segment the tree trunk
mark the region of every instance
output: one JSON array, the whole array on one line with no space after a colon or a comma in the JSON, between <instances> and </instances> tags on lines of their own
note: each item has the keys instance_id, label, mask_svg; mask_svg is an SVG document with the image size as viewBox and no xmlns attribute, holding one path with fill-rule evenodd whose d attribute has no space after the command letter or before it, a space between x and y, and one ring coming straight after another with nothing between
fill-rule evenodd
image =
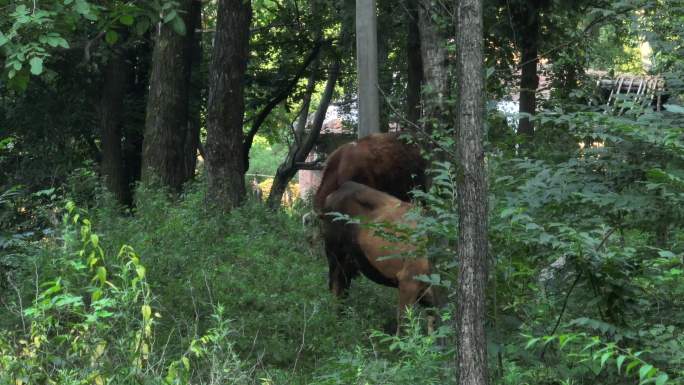
<instances>
[{"instance_id":1,"label":"tree trunk","mask_svg":"<svg viewBox=\"0 0 684 385\"><path fill-rule=\"evenodd\" d=\"M459 51L457 66L457 74L459 83L458 106L456 117L456 126L458 130L457 143L460 163L458 173L459 238L457 260L459 266L458 287L458 309L455 317L458 321L458 364L460 385L486 385L488 381L487 369L485 323L485 287L487 280L487 254L488 249L487 230L487 188L485 175L483 141L484 127L484 80L482 0L461 0L457 2L457 15L458 21L457 44Z\"/></svg>"},{"instance_id":2,"label":"tree trunk","mask_svg":"<svg viewBox=\"0 0 684 385\"><path fill-rule=\"evenodd\" d=\"M309 80L302 110L295 133L295 140L292 145L284 162L278 167L270 193L267 202L268 206L274 209L279 207L283 195L290 181L299 170L298 164L304 162L308 156L319 136L322 126L324 122L326 113L333 96L334 88L338 78L340 70L340 61L336 56L333 62L329 69L326 85L309 132L304 137L311 94L315 88L315 68Z\"/></svg>"},{"instance_id":3,"label":"tree trunk","mask_svg":"<svg viewBox=\"0 0 684 385\"><path fill-rule=\"evenodd\" d=\"M406 107L407 120L413 125L417 126L420 118L420 101L421 85L423 78L420 37L418 22L419 18L418 4L418 0L407 0L407 7L408 11L407 18L407 24L408 28L407 35L407 84Z\"/></svg>"},{"instance_id":4,"label":"tree trunk","mask_svg":"<svg viewBox=\"0 0 684 385\"><path fill-rule=\"evenodd\" d=\"M244 198L245 192L244 175L246 171L243 142L244 92L244 80L249 52L249 41L252 12L250 0L218 0L217 22L213 52L209 73L209 90L207 112L207 127L206 160L208 188L207 193L207 201L223 209L229 209L238 205Z\"/></svg>"},{"instance_id":5,"label":"tree trunk","mask_svg":"<svg viewBox=\"0 0 684 385\"><path fill-rule=\"evenodd\" d=\"M134 202L133 197L133 190L136 184L141 180L143 136L145 128L145 121L146 105L151 68L152 50L154 43L149 33L133 48L129 50L128 60L131 64L132 69L128 87L129 91L125 99L125 115L124 137L122 145L123 165L125 175L126 203L131 206Z\"/></svg>"},{"instance_id":6,"label":"tree trunk","mask_svg":"<svg viewBox=\"0 0 684 385\"><path fill-rule=\"evenodd\" d=\"M170 23L163 23L159 27L154 46L143 146L142 178L144 182L150 182L158 178L160 182L176 191L180 191L184 182L188 181L184 150L188 126L188 79L186 75L189 61L186 57L189 53L186 41L191 35L190 31L193 27L189 16L193 0L183 0L180 4L180 13L185 14L184 21L187 30L184 36L174 31Z\"/></svg>"},{"instance_id":7,"label":"tree trunk","mask_svg":"<svg viewBox=\"0 0 684 385\"><path fill-rule=\"evenodd\" d=\"M122 143L123 105L128 83L128 66L122 52L114 51L109 59L105 72L105 78L100 105L101 139L102 152L101 173L107 187L119 203L126 204L128 196L126 177L124 173L122 153Z\"/></svg>"},{"instance_id":8,"label":"tree trunk","mask_svg":"<svg viewBox=\"0 0 684 385\"><path fill-rule=\"evenodd\" d=\"M359 95L358 108L358 137L361 138L371 134L380 132L379 123L378 65L376 0L356 0L356 26L357 60L358 91Z\"/></svg>"},{"instance_id":9,"label":"tree trunk","mask_svg":"<svg viewBox=\"0 0 684 385\"><path fill-rule=\"evenodd\" d=\"M194 178L197 161L197 154L200 138L202 91L204 80L201 75L202 51L202 47L201 42L202 38L201 34L196 33L196 28L201 28L202 4L202 0L192 0L191 11L189 16L192 28L188 30L188 37L186 40L186 51L185 55L187 62L185 70L186 81L189 86L189 98L188 119L184 150L185 164L184 170L186 178L190 179Z\"/></svg>"},{"instance_id":10,"label":"tree trunk","mask_svg":"<svg viewBox=\"0 0 684 385\"><path fill-rule=\"evenodd\" d=\"M530 1L526 7L529 7L527 12L522 14L527 16L527 20L519 20L525 27L521 28L522 36L520 36L521 64L520 92L519 103L519 113L534 115L536 111L536 91L538 87L539 81L537 74L538 50L540 28L539 19L539 10L537 5ZM534 134L534 126L532 121L527 117L521 117L519 121L518 134L531 138Z\"/></svg>"},{"instance_id":11,"label":"tree trunk","mask_svg":"<svg viewBox=\"0 0 684 385\"><path fill-rule=\"evenodd\" d=\"M426 120L425 131L429 133L433 131L434 125L441 117L445 116L446 108L445 102L448 97L449 91L447 72L446 38L433 18L441 17L435 0L420 0L419 15L419 31L424 83L424 116Z\"/></svg>"},{"instance_id":12,"label":"tree trunk","mask_svg":"<svg viewBox=\"0 0 684 385\"><path fill-rule=\"evenodd\" d=\"M192 28L188 30L188 37L185 41L185 57L188 62L185 68L185 80L188 84L189 89L188 94L188 126L185 139L185 174L188 179L192 179L195 175L195 169L197 166L197 148L199 147L200 135L202 100L202 87L204 83L200 69L202 62L202 34L196 32L196 29L202 27L202 0L192 0L192 4L189 17L191 21Z\"/></svg>"}]
</instances>

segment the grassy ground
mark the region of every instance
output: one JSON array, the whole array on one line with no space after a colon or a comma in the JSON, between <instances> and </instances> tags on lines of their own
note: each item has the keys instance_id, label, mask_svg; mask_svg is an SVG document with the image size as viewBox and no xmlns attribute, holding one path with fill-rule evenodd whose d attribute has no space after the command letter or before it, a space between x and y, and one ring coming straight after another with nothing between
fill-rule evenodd
<instances>
[{"instance_id":1,"label":"grassy ground","mask_svg":"<svg viewBox=\"0 0 684 385\"><path fill-rule=\"evenodd\" d=\"M204 210L201 189L192 189L179 201L170 201L161 194L143 190L134 216L123 217L105 208L97 210L96 226L111 254L122 244L132 245L148 270L148 278L162 317L157 328L157 344L173 341L166 349L171 352L184 350L185 342L203 333L207 328L215 305L222 305L234 331L233 339L241 359L256 366L259 371L305 384L320 366L335 358L343 351L366 345L371 330L387 328L395 316L396 292L361 278L356 281L348 299L342 302L333 299L327 288L327 265L319 242L310 237L311 229L301 227L300 210L273 213L254 201L227 215L218 215Z\"/></svg>"}]
</instances>

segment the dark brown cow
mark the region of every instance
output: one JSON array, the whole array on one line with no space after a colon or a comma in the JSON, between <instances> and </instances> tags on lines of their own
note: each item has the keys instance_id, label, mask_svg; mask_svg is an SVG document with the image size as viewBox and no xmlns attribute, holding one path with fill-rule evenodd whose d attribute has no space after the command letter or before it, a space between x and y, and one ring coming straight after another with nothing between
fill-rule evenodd
<instances>
[{"instance_id":1,"label":"dark brown cow","mask_svg":"<svg viewBox=\"0 0 684 385\"><path fill-rule=\"evenodd\" d=\"M329 287L336 296L344 296L352 281L359 271L376 283L399 288L399 299L398 322L402 317L406 306L410 306L418 302L429 306L436 305L433 290L427 283L413 279L418 275L430 275L430 264L426 257L417 257L414 245L385 238L378 234L373 226L366 225L378 223L415 228L415 223L405 219L404 215L412 208L411 204L400 200L390 195L361 184L348 181L327 197L324 207L323 233L329 265ZM339 213L360 219L361 224L353 224L343 220L335 221L330 213ZM398 236L397 229L386 228L381 231Z\"/></svg>"},{"instance_id":2,"label":"dark brown cow","mask_svg":"<svg viewBox=\"0 0 684 385\"><path fill-rule=\"evenodd\" d=\"M410 200L409 193L412 189L423 187L425 183L425 172L426 164L417 146L408 144L401 140L396 133L372 134L355 142L343 145L332 153L328 158L320 185L314 197L314 208L317 213L321 213L327 196L335 191L346 181L354 181L387 193L405 201Z\"/></svg>"}]
</instances>

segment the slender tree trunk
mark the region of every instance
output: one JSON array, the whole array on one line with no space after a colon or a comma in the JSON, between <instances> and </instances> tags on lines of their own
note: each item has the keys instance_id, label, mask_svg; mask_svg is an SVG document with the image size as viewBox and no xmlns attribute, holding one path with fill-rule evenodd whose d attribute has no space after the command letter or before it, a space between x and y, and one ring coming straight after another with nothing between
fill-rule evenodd
<instances>
[{"instance_id":1,"label":"slender tree trunk","mask_svg":"<svg viewBox=\"0 0 684 385\"><path fill-rule=\"evenodd\" d=\"M521 62L520 94L519 101L519 112L534 115L536 112L536 92L539 83L539 79L537 73L538 49L540 28L539 19L539 10L536 2L529 2L526 6L529 11L522 14L526 16L526 20L519 20L525 27L521 28L522 34L520 38ZM527 117L521 117L519 123L518 134L529 137L534 136L534 126L532 121Z\"/></svg>"},{"instance_id":2,"label":"slender tree trunk","mask_svg":"<svg viewBox=\"0 0 684 385\"><path fill-rule=\"evenodd\" d=\"M100 105L101 137L102 153L101 172L108 190L114 195L118 202L125 204L128 196L122 154L122 142L123 105L128 83L128 66L122 52L114 51L109 59L105 72L105 78Z\"/></svg>"},{"instance_id":3,"label":"slender tree trunk","mask_svg":"<svg viewBox=\"0 0 684 385\"><path fill-rule=\"evenodd\" d=\"M202 47L201 42L202 38L201 34L196 33L197 27L201 28L202 6L202 0L192 0L191 12L189 16L192 27L188 32L188 37L186 40L186 50L185 57L188 62L185 69L186 82L189 84L189 100L188 125L187 129L184 149L185 155L185 176L189 179L194 178L197 161L197 154L200 138L202 91L204 80L201 75L202 51Z\"/></svg>"},{"instance_id":4,"label":"slender tree trunk","mask_svg":"<svg viewBox=\"0 0 684 385\"><path fill-rule=\"evenodd\" d=\"M407 73L407 84L406 107L407 120L414 125L418 125L420 118L420 104L421 84L423 80L423 74L420 39L419 24L419 8L418 0L407 0L407 7L408 11L407 18L407 24L408 28L407 35L407 60L408 64Z\"/></svg>"},{"instance_id":5,"label":"slender tree trunk","mask_svg":"<svg viewBox=\"0 0 684 385\"><path fill-rule=\"evenodd\" d=\"M459 0L457 4L457 45L459 49L457 68L459 87L456 119L459 160L458 182L459 238L457 260L459 266L458 289L458 309L455 317L458 321L458 364L460 385L484 385L488 384L486 349L485 322L485 287L487 280L487 258L488 250L487 227L487 188L485 175L483 141L484 127L484 86L483 29L482 0Z\"/></svg>"},{"instance_id":6,"label":"slender tree trunk","mask_svg":"<svg viewBox=\"0 0 684 385\"><path fill-rule=\"evenodd\" d=\"M308 96L304 103L304 107L300 116L295 134L295 141L290 149L286 159L278 168L267 202L268 206L274 209L279 207L283 195L290 181L299 169L297 164L305 161L318 138L325 119L325 116L333 95L335 85L339 76L340 66L340 61L336 56L328 71L328 76L325 88L311 126L309 132L305 135L306 124L311 94L315 87L315 73L310 77L307 87Z\"/></svg>"},{"instance_id":7,"label":"slender tree trunk","mask_svg":"<svg viewBox=\"0 0 684 385\"><path fill-rule=\"evenodd\" d=\"M187 39L191 38L190 30L194 28L191 22L190 15L192 0L183 0L180 4L180 10L184 16L184 22L187 30L184 37L173 30L170 23L161 24L155 40L147 108L143 150L142 176L144 181L148 182L158 178L164 184L179 192L184 182L188 180L184 150L188 124L188 75L190 70L186 68L190 62L186 56L190 53L187 49Z\"/></svg>"},{"instance_id":8,"label":"slender tree trunk","mask_svg":"<svg viewBox=\"0 0 684 385\"><path fill-rule=\"evenodd\" d=\"M432 132L434 125L441 117L445 116L446 108L445 102L449 95L449 90L447 72L446 38L435 21L435 17L441 17L437 0L420 0L419 15L419 31L424 83L424 116L426 120L425 132Z\"/></svg>"},{"instance_id":9,"label":"slender tree trunk","mask_svg":"<svg viewBox=\"0 0 684 385\"><path fill-rule=\"evenodd\" d=\"M356 29L358 89L359 93L358 112L359 116L358 125L358 137L361 138L374 133L380 132L379 122L378 66L376 0L356 0Z\"/></svg>"},{"instance_id":10,"label":"slender tree trunk","mask_svg":"<svg viewBox=\"0 0 684 385\"><path fill-rule=\"evenodd\" d=\"M283 194L286 190L290 180L296 174L297 170L295 162L295 157L297 152L301 147L308 119L312 94L315 90L317 70L318 70L318 60L312 64L311 73L307 81L307 86L302 101L302 106L295 129L293 142L283 163L278 166L267 200L267 204L271 209L275 209L279 207L281 203Z\"/></svg>"},{"instance_id":11,"label":"slender tree trunk","mask_svg":"<svg viewBox=\"0 0 684 385\"><path fill-rule=\"evenodd\" d=\"M249 52L249 41L252 10L250 0L219 0L218 4L216 33L209 75L209 90L207 112L207 128L206 159L208 187L207 200L220 208L229 209L238 205L244 198L245 192L244 175L246 171L243 141L244 91L244 80Z\"/></svg>"}]
</instances>

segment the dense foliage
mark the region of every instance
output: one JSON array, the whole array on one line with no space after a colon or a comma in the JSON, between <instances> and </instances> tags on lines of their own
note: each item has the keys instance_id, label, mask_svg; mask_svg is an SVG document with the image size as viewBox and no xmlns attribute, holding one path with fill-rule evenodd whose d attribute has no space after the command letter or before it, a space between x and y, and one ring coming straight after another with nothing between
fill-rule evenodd
<instances>
[{"instance_id":1,"label":"dense foliage","mask_svg":"<svg viewBox=\"0 0 684 385\"><path fill-rule=\"evenodd\" d=\"M435 273L421 278L442 289L445 305L437 333L425 335L423 313L412 312L401 335L393 335L397 292L360 278L347 299L337 302L326 289L327 267L316 229L302 223L308 201L273 212L254 198L229 213L218 212L206 203L205 171L200 161L197 176L179 194L155 185L137 185L154 24L161 22L184 34L177 1L0 1L0 278L0 384L226 384L442 384L455 382L454 303L457 228L456 188L458 169L451 118L418 124L435 130L417 135L433 161L431 191L415 193L424 209L413 214L419 226L407 237L435 262ZM516 135L517 115L498 112L496 105L518 91L519 52L527 19L509 10L523 1L486 1L487 123L487 167L489 184L490 240L487 323L489 364L492 384L684 384L684 58L684 3L680 0L632 0L568 3L554 0L539 2L539 54L546 63L538 69L549 81L539 97L533 137ZM251 148L248 181L273 175L294 142L292 128L307 95L305 76L323 80L326 65L306 64L304 58L319 48L321 63L341 55L342 70L335 97L343 110L352 107L355 96L352 39L346 32L353 22L353 2L255 0L246 94L245 133L273 99L288 91L267 115ZM121 150L136 197L130 206L119 203L102 184L100 106L106 63L123 49L132 74L126 88L121 129ZM404 7L379 0L384 120L405 127L407 17ZM593 72L659 75L666 81L663 110L623 97L607 110ZM206 76L216 12L216 2L205 2L199 31L205 50L198 65L200 77ZM433 20L445 30L453 30L450 5L437 2L443 12ZM207 100L204 85L194 97L202 124ZM646 41L652 50L647 64L638 49ZM428 110L436 98L425 88L423 108ZM310 98L317 104L323 85L316 82ZM450 38L444 38L449 55L459 52ZM455 101L447 97L446 115Z\"/></svg>"}]
</instances>

